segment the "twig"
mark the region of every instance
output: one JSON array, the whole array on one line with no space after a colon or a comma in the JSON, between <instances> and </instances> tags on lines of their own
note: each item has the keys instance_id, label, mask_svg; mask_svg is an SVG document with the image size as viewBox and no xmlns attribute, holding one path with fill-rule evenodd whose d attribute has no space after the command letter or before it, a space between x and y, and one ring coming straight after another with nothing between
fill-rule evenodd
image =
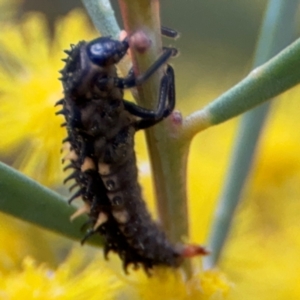
<instances>
[{"instance_id":1,"label":"twig","mask_svg":"<svg viewBox=\"0 0 300 300\"><path fill-rule=\"evenodd\" d=\"M204 129L214 125L220 124L253 108L280 94L294 86L300 82L300 38L276 56L266 63L255 69L243 80L202 109L193 113L185 118L180 134L183 139L190 139L196 134Z\"/></svg>"},{"instance_id":2,"label":"twig","mask_svg":"<svg viewBox=\"0 0 300 300\"><path fill-rule=\"evenodd\" d=\"M70 217L76 210L73 206L69 206L60 195L36 182L10 167L0 162L0 188L1 192L0 203L1 211L19 218L23 220L37 225L76 240L81 240L83 236L83 232L80 232L80 228L87 220L86 216L79 217L71 223L70 221ZM87 243L103 246L100 236L94 239L92 237Z\"/></svg>"}]
</instances>

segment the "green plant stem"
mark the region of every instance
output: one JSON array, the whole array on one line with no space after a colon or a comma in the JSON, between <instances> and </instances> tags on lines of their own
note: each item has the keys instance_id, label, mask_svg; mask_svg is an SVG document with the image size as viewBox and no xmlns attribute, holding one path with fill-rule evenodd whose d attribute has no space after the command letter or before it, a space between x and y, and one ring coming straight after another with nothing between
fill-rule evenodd
<instances>
[{"instance_id":1,"label":"green plant stem","mask_svg":"<svg viewBox=\"0 0 300 300\"><path fill-rule=\"evenodd\" d=\"M255 69L243 80L202 109L193 113L185 118L180 134L182 138L189 140L197 133L213 125L217 125L243 113L286 91L300 82L300 39L298 39L273 58L266 63Z\"/></svg>"},{"instance_id":2,"label":"green plant stem","mask_svg":"<svg viewBox=\"0 0 300 300\"><path fill-rule=\"evenodd\" d=\"M135 1L127 0L119 0L123 21L126 32L130 35L142 29L147 38L151 40L151 46L147 49L146 53L140 53L131 48L133 66L135 74L141 74L146 71L149 67L157 58L161 53L162 42L160 35L159 4L158 0L139 0ZM160 78L162 74L162 69L157 72L158 76L152 76L143 84L137 87L138 93L138 98L137 100L140 105L150 108L155 108L157 103Z\"/></svg>"},{"instance_id":3,"label":"green plant stem","mask_svg":"<svg viewBox=\"0 0 300 300\"><path fill-rule=\"evenodd\" d=\"M70 217L76 210L73 206L68 205L62 198L62 197L53 191L43 186L10 167L0 162L0 188L1 192L0 199L0 206L2 211L23 220L37 225L44 228L63 235L75 240L82 240L83 234L80 230L81 226L87 221L87 216L82 216L77 218L71 224ZM88 242L99 246L103 245L100 236L98 236L88 241Z\"/></svg>"},{"instance_id":4,"label":"green plant stem","mask_svg":"<svg viewBox=\"0 0 300 300\"><path fill-rule=\"evenodd\" d=\"M147 131L146 135L152 166L156 195L157 204L160 220L163 226L172 240L177 241L188 234L186 202L186 193L181 177L185 177L184 171L178 176L181 171L181 167L175 157L178 153L175 154L175 150L167 126L167 122L161 122ZM133 50L133 66L138 74L143 73L157 58L161 52L162 47L160 33L159 8L159 4L158 0L144 1L119 0L124 23L126 30L130 33L142 29L151 41L151 46L146 53L139 53ZM162 69L157 76L153 76L144 84L138 87L139 99L139 104L152 109L156 107L157 103L160 80L162 73ZM180 224L175 221L180 219Z\"/></svg>"},{"instance_id":5,"label":"green plant stem","mask_svg":"<svg viewBox=\"0 0 300 300\"><path fill-rule=\"evenodd\" d=\"M241 124L238 130L230 165L224 186L220 196L219 202L209 242L209 246L213 253L206 259L205 263L206 267L210 268L214 266L218 261L232 223L233 215L238 204L241 199L241 194L252 165L254 155L259 136L266 119L269 110L270 102L269 102L245 114L242 119ZM269 59L290 43L293 39L295 35L294 29L296 12L299 1L270 0L268 6L262 27L253 63L254 68L260 65ZM273 81L273 85L277 85L277 81Z\"/></svg>"},{"instance_id":6,"label":"green plant stem","mask_svg":"<svg viewBox=\"0 0 300 300\"><path fill-rule=\"evenodd\" d=\"M188 149L188 144L182 144L179 140L172 137L170 133L170 122L164 121L147 130L146 135L147 142L151 163L155 189L156 201L160 221L163 227L167 232L170 239L174 242L178 242L184 237L188 237L188 221L187 202L186 179L186 164ZM151 46L146 53L140 53L132 51L133 64L136 74L141 74L155 61L161 52L162 47L160 30L159 9L159 0L143 0L139 1L125 0L119 0L119 2L126 31L130 34L142 29L146 35L151 41ZM143 107L154 109L157 104L160 81L162 74L161 69L156 76L152 76L147 82L137 88L139 96L138 101ZM189 266L185 265L186 272L189 272Z\"/></svg>"},{"instance_id":7,"label":"green plant stem","mask_svg":"<svg viewBox=\"0 0 300 300\"><path fill-rule=\"evenodd\" d=\"M120 30L119 26L115 17L115 15L109 0L81 0L91 18L94 25L97 29L104 36L112 36L112 38L117 39L119 38Z\"/></svg>"}]
</instances>

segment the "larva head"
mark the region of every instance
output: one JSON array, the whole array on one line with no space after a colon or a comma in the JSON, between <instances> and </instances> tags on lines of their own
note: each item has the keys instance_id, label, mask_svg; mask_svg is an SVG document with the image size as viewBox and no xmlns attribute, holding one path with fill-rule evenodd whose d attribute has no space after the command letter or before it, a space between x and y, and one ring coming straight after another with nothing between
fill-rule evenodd
<instances>
[{"instance_id":1,"label":"larva head","mask_svg":"<svg viewBox=\"0 0 300 300\"><path fill-rule=\"evenodd\" d=\"M104 67L118 63L123 57L127 51L129 46L127 40L119 41L113 39L109 37L101 37L94 40L87 44L87 54L90 60L97 65Z\"/></svg>"}]
</instances>

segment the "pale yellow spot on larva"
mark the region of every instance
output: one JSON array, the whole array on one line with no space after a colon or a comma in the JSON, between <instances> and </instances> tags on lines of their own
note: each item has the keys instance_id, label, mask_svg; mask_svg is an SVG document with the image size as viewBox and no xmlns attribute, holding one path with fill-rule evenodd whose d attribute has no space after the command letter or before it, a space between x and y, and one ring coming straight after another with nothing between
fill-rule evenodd
<instances>
[{"instance_id":1,"label":"pale yellow spot on larva","mask_svg":"<svg viewBox=\"0 0 300 300\"><path fill-rule=\"evenodd\" d=\"M76 160L78 159L78 155L76 154L74 150L72 151L70 151L63 159L63 161L68 160Z\"/></svg>"},{"instance_id":2,"label":"pale yellow spot on larva","mask_svg":"<svg viewBox=\"0 0 300 300\"><path fill-rule=\"evenodd\" d=\"M65 151L71 151L71 144L68 142L64 142L66 143L63 143L61 150L62 152Z\"/></svg>"},{"instance_id":3,"label":"pale yellow spot on larva","mask_svg":"<svg viewBox=\"0 0 300 300\"><path fill-rule=\"evenodd\" d=\"M89 169L95 170L96 168L96 167L93 161L90 157L86 157L84 160L84 161L81 167L81 171L83 172L87 170L91 170Z\"/></svg>"},{"instance_id":4,"label":"pale yellow spot on larva","mask_svg":"<svg viewBox=\"0 0 300 300\"><path fill-rule=\"evenodd\" d=\"M112 213L114 217L117 222L123 224L128 222L129 216L127 212L128 211L122 210L113 210Z\"/></svg>"},{"instance_id":5,"label":"pale yellow spot on larva","mask_svg":"<svg viewBox=\"0 0 300 300\"><path fill-rule=\"evenodd\" d=\"M78 209L75 213L71 215L70 220L71 221L72 221L78 217L84 214L88 214L90 211L90 205L86 203L84 203L84 205Z\"/></svg>"},{"instance_id":6,"label":"pale yellow spot on larva","mask_svg":"<svg viewBox=\"0 0 300 300\"><path fill-rule=\"evenodd\" d=\"M100 212L97 219L96 223L94 225L93 229L96 230L98 228L108 220L108 218L107 214L106 214L102 212Z\"/></svg>"},{"instance_id":7,"label":"pale yellow spot on larva","mask_svg":"<svg viewBox=\"0 0 300 300\"><path fill-rule=\"evenodd\" d=\"M102 175L109 175L110 171L110 165L104 163L100 163L98 164L99 174Z\"/></svg>"}]
</instances>

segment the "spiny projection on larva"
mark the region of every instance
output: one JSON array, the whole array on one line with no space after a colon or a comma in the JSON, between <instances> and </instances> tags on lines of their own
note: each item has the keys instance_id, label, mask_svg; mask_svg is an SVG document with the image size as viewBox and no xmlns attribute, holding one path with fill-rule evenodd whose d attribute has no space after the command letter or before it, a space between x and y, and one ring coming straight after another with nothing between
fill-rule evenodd
<instances>
[{"instance_id":1,"label":"spiny projection on larva","mask_svg":"<svg viewBox=\"0 0 300 300\"><path fill-rule=\"evenodd\" d=\"M126 78L117 77L116 65L125 55L129 48L129 37L121 41L114 40L109 37L101 37L89 42L82 41L75 45L71 45L71 49L66 51L65 67L61 70L64 98L56 103L63 108L56 114L62 114L65 119L64 125L67 129L67 138L63 141L64 148L68 148L69 152L65 159L71 161L64 169L73 169L71 175L66 178L65 182L74 178L75 182L70 189L79 188L69 200L69 202L80 196L85 204L78 210L73 217L84 213L88 214L91 226L83 240L96 233L100 233L105 241L104 252L106 257L109 251L114 251L120 256L125 272L128 265L133 264L136 268L140 265L148 272L154 265L162 265L177 267L185 257L201 254L205 254L205 249L199 246L171 244L164 233L152 219L143 200L140 187L137 180L137 173L136 158L134 150L134 135L137 130L144 129L154 125L170 115L174 108L175 102L174 72L172 66L165 64L169 58L178 52L173 48L164 48L162 54L144 74L136 77L131 70ZM157 109L153 111L136 105L123 99L124 89L134 87L143 83L159 69L164 66L165 70L161 80ZM162 33L174 38L175 32L163 27Z\"/></svg>"}]
</instances>

